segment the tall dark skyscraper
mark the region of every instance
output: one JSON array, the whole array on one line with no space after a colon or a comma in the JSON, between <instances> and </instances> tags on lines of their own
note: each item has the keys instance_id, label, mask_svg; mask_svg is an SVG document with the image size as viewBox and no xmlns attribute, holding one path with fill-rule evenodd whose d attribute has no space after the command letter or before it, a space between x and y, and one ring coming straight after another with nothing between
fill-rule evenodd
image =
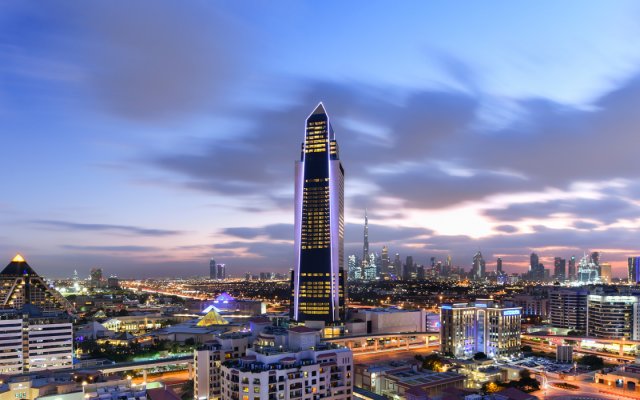
<instances>
[{"instance_id":1,"label":"tall dark skyscraper","mask_svg":"<svg viewBox=\"0 0 640 400\"><path fill-rule=\"evenodd\" d=\"M416 275L415 265L413 261L413 257L411 256L407 256L406 259L403 272L403 280L409 280L413 279Z\"/></svg>"},{"instance_id":2,"label":"tall dark skyscraper","mask_svg":"<svg viewBox=\"0 0 640 400\"><path fill-rule=\"evenodd\" d=\"M212 279L217 279L217 274L216 263L214 259L213 258L210 260L209 267L209 278Z\"/></svg>"},{"instance_id":3,"label":"tall dark skyscraper","mask_svg":"<svg viewBox=\"0 0 640 400\"><path fill-rule=\"evenodd\" d=\"M576 257L572 256L569 261L568 266L568 278L571 282L572 281L576 280L577 275L576 274Z\"/></svg>"},{"instance_id":4,"label":"tall dark skyscraper","mask_svg":"<svg viewBox=\"0 0 640 400\"><path fill-rule=\"evenodd\" d=\"M498 275L503 273L503 262L502 258L498 257L496 261L496 271Z\"/></svg>"},{"instance_id":5,"label":"tall dark skyscraper","mask_svg":"<svg viewBox=\"0 0 640 400\"><path fill-rule=\"evenodd\" d=\"M628 257L628 282L634 284L640 283L640 257Z\"/></svg>"},{"instance_id":6,"label":"tall dark skyscraper","mask_svg":"<svg viewBox=\"0 0 640 400\"><path fill-rule=\"evenodd\" d=\"M541 280L545 279L545 274L544 265L539 262L539 256L535 253L531 253L530 258L530 262L529 279L536 280Z\"/></svg>"},{"instance_id":7,"label":"tall dark skyscraper","mask_svg":"<svg viewBox=\"0 0 640 400\"><path fill-rule=\"evenodd\" d=\"M559 257L555 257L554 260L554 275L555 279L561 280L565 280L566 278L566 260L563 258Z\"/></svg>"},{"instance_id":8,"label":"tall dark skyscraper","mask_svg":"<svg viewBox=\"0 0 640 400\"><path fill-rule=\"evenodd\" d=\"M345 318L346 279L343 266L344 260L344 170L340 161L337 142L327 114L321 102L307 119L305 137L302 147L300 160L296 162L295 187L295 263L292 317L297 321L322 321L326 323L340 322Z\"/></svg>"}]
</instances>

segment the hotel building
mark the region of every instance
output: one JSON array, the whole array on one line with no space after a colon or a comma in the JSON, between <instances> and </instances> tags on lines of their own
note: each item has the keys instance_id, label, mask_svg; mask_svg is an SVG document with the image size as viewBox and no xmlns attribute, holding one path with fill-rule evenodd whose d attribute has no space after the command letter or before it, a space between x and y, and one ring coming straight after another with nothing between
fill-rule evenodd
<instances>
[{"instance_id":1,"label":"hotel building","mask_svg":"<svg viewBox=\"0 0 640 400\"><path fill-rule=\"evenodd\" d=\"M317 321L330 325L344 321L346 309L346 278L343 267L344 259L344 170L340 160L337 142L327 114L321 102L306 120L306 130L300 160L296 161L295 176L295 269L292 277L293 285L291 316L293 320L301 322Z\"/></svg>"}]
</instances>

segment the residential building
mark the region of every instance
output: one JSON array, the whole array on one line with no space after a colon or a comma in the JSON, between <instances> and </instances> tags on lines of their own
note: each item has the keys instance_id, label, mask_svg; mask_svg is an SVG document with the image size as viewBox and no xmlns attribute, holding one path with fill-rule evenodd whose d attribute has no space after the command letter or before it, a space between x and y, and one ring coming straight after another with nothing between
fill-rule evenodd
<instances>
[{"instance_id":1,"label":"residential building","mask_svg":"<svg viewBox=\"0 0 640 400\"><path fill-rule=\"evenodd\" d=\"M270 400L298 398L302 400L330 399L341 400L351 400L353 384L353 354L348 348L320 342L317 331L303 327L289 329L288 345L283 347L256 346L247 350L245 356L235 360L230 360L222 363L220 369L221 400Z\"/></svg>"}]
</instances>

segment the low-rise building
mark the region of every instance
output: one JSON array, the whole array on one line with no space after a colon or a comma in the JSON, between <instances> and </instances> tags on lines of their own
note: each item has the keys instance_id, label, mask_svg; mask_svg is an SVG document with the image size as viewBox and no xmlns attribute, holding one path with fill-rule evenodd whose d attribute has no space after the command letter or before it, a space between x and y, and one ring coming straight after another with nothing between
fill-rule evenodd
<instances>
[{"instance_id":1,"label":"low-rise building","mask_svg":"<svg viewBox=\"0 0 640 400\"><path fill-rule=\"evenodd\" d=\"M425 310L408 310L390 307L392 308L382 308L357 310L352 314L353 319L363 321L366 325L366 332L361 333L372 333L376 334L381 333L418 332L426 332L426 322L427 318Z\"/></svg>"},{"instance_id":2,"label":"low-rise building","mask_svg":"<svg viewBox=\"0 0 640 400\"><path fill-rule=\"evenodd\" d=\"M437 372L417 369L417 365L409 365L405 362L389 362L389 363L366 365L368 364L355 364L355 386L372 393L390 398L405 398L425 396L432 397L439 396L446 388L465 388L466 376L451 371L447 372Z\"/></svg>"}]
</instances>

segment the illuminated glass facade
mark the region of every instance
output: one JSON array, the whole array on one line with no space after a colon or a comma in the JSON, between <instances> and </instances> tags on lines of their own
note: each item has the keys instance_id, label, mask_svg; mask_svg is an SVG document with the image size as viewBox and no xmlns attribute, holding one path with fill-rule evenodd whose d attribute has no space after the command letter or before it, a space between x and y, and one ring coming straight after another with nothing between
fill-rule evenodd
<instances>
[{"instance_id":1,"label":"illuminated glass facade","mask_svg":"<svg viewBox=\"0 0 640 400\"><path fill-rule=\"evenodd\" d=\"M458 358L470 358L478 352L483 352L492 358L502 359L519 354L521 343L521 307L504 307L487 300L479 300L474 303L443 304L440 309L441 337L441 353Z\"/></svg>"},{"instance_id":2,"label":"illuminated glass facade","mask_svg":"<svg viewBox=\"0 0 640 400\"><path fill-rule=\"evenodd\" d=\"M302 145L301 158L296 163L295 206L295 238L296 260L295 270L293 275L294 285L292 316L295 321L323 321L327 323L335 323L344 319L346 290L344 271L344 170L340 162L337 142L323 105L319 104L306 121L305 139Z\"/></svg>"}]
</instances>

